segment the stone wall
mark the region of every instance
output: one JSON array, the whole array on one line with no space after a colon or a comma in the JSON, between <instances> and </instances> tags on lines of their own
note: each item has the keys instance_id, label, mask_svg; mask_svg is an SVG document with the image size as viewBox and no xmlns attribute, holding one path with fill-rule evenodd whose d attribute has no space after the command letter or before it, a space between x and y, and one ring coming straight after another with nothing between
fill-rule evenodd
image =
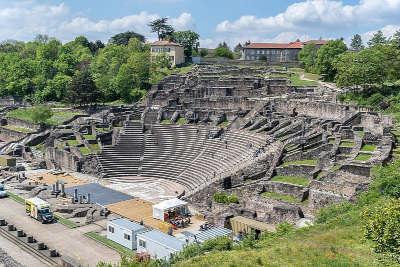
<instances>
[{"instance_id":1,"label":"stone wall","mask_svg":"<svg viewBox=\"0 0 400 267\"><path fill-rule=\"evenodd\" d=\"M52 147L46 147L45 153L44 156L48 166L51 168L55 168L55 169L59 168L71 171L75 171L80 172L82 168L82 159L79 159L77 156L70 152L65 150L60 150L56 148Z\"/></svg>"},{"instance_id":2,"label":"stone wall","mask_svg":"<svg viewBox=\"0 0 400 267\"><path fill-rule=\"evenodd\" d=\"M282 176L302 176L310 178L312 178L313 174L315 171L315 166L303 165L288 165L290 166L281 167L277 167L276 170L276 174Z\"/></svg>"}]
</instances>

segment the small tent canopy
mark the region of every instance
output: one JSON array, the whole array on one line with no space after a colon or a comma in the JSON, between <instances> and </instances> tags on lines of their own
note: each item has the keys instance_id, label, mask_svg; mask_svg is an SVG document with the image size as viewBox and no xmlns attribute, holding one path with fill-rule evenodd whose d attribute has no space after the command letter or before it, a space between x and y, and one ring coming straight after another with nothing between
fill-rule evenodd
<instances>
[{"instance_id":1,"label":"small tent canopy","mask_svg":"<svg viewBox=\"0 0 400 267\"><path fill-rule=\"evenodd\" d=\"M173 198L173 199L166 200L154 205L153 206L153 218L158 219L164 221L165 219L164 215L166 211L171 211L176 209L180 209L186 211L187 211L187 202L181 200L177 198Z\"/></svg>"}]
</instances>

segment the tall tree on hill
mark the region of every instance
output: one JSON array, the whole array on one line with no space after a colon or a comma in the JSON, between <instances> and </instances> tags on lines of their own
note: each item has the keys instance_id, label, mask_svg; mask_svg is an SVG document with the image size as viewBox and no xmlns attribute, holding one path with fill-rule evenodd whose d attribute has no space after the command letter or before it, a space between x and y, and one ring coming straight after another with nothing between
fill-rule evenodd
<instances>
[{"instance_id":1,"label":"tall tree on hill","mask_svg":"<svg viewBox=\"0 0 400 267\"><path fill-rule=\"evenodd\" d=\"M243 47L241 43L239 43L235 46L234 51L236 53L240 53L242 51Z\"/></svg>"},{"instance_id":2,"label":"tall tree on hill","mask_svg":"<svg viewBox=\"0 0 400 267\"><path fill-rule=\"evenodd\" d=\"M315 64L316 69L318 73L322 75L324 80L329 81L333 81L335 77L336 73L336 69L334 67L334 62L339 55L348 50L343 40L339 39L340 40L330 40L327 44L320 47L317 53Z\"/></svg>"},{"instance_id":3,"label":"tall tree on hill","mask_svg":"<svg viewBox=\"0 0 400 267\"><path fill-rule=\"evenodd\" d=\"M302 64L307 72L315 72L315 65L318 49L318 48L315 44L311 43L306 45L301 49L301 50L298 55L299 60Z\"/></svg>"},{"instance_id":4,"label":"tall tree on hill","mask_svg":"<svg viewBox=\"0 0 400 267\"><path fill-rule=\"evenodd\" d=\"M185 57L188 59L192 56L193 52L194 51L198 52L198 48L199 44L198 39L199 41L199 35L195 32L189 30L187 31L178 31L174 33L173 34L173 40L178 43L182 45L184 48Z\"/></svg>"},{"instance_id":5,"label":"tall tree on hill","mask_svg":"<svg viewBox=\"0 0 400 267\"><path fill-rule=\"evenodd\" d=\"M157 19L149 23L148 25L151 29L151 32L157 33L158 39L159 40L170 39L173 37L174 29L172 26L167 23L168 22L168 18L164 18L166 17L158 19Z\"/></svg>"},{"instance_id":6,"label":"tall tree on hill","mask_svg":"<svg viewBox=\"0 0 400 267\"><path fill-rule=\"evenodd\" d=\"M400 29L396 31L393 35L391 39L391 43L392 43L398 48L400 48Z\"/></svg>"},{"instance_id":7,"label":"tall tree on hill","mask_svg":"<svg viewBox=\"0 0 400 267\"><path fill-rule=\"evenodd\" d=\"M100 96L100 93L87 67L82 69L83 70L78 70L73 77L68 89L66 97L67 102L74 104L83 105L91 104L97 102Z\"/></svg>"},{"instance_id":8,"label":"tall tree on hill","mask_svg":"<svg viewBox=\"0 0 400 267\"><path fill-rule=\"evenodd\" d=\"M351 45L352 50L357 51L359 51L364 48L364 45L363 45L361 36L359 34L355 34L352 39L351 42L350 47Z\"/></svg>"},{"instance_id":9,"label":"tall tree on hill","mask_svg":"<svg viewBox=\"0 0 400 267\"><path fill-rule=\"evenodd\" d=\"M376 32L369 41L368 44L370 47L373 46L385 44L387 43L387 39L386 38L381 30L380 30Z\"/></svg>"},{"instance_id":10,"label":"tall tree on hill","mask_svg":"<svg viewBox=\"0 0 400 267\"><path fill-rule=\"evenodd\" d=\"M119 45L128 45L130 39L135 38L139 40L141 42L145 42L145 37L142 35L138 33L131 31L127 31L125 32L116 34L110 38L109 43Z\"/></svg>"}]
</instances>

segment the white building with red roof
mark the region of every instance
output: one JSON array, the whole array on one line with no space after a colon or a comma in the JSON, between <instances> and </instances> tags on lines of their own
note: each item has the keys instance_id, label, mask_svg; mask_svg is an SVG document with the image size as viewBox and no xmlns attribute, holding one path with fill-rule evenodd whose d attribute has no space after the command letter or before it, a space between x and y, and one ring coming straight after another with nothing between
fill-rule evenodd
<instances>
[{"instance_id":1,"label":"white building with red roof","mask_svg":"<svg viewBox=\"0 0 400 267\"><path fill-rule=\"evenodd\" d=\"M304 42L297 40L298 41L287 43L251 43L243 47L242 52L242 60L264 60L270 63L298 62L298 54L303 47L308 44L315 44L318 48L328 42L324 40L312 40Z\"/></svg>"},{"instance_id":2,"label":"white building with red roof","mask_svg":"<svg viewBox=\"0 0 400 267\"><path fill-rule=\"evenodd\" d=\"M158 55L166 54L169 58L171 62L171 65L174 66L182 64L185 62L184 49L182 45L170 41L164 40L159 40L161 41L157 41L150 44L151 48L151 57L153 61Z\"/></svg>"}]
</instances>

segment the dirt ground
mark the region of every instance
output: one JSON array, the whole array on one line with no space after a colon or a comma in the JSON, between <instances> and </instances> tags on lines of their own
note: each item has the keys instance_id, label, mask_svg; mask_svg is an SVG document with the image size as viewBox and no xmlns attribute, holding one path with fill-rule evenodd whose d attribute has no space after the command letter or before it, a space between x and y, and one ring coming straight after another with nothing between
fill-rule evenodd
<instances>
[{"instance_id":1,"label":"dirt ground","mask_svg":"<svg viewBox=\"0 0 400 267\"><path fill-rule=\"evenodd\" d=\"M6 198L7 199L0 199L0 217L6 219L9 223L13 224L22 229L27 233L33 235L38 240L45 243L51 248L58 250L63 255L65 255L75 259L83 266L96 266L99 261L102 261L115 263L120 260L120 255L115 251L83 235L84 233L92 231L99 231L103 230L103 227L97 224L93 224L87 225L73 229L70 229L59 223L49 224L43 224L27 216L26 217L24 206L10 199ZM18 257L14 260L18 261Z\"/></svg>"},{"instance_id":2,"label":"dirt ground","mask_svg":"<svg viewBox=\"0 0 400 267\"><path fill-rule=\"evenodd\" d=\"M41 184L45 184L49 185L54 184L58 181L61 181L65 183L65 187L70 187L78 185L86 184L88 182L87 181L77 178L68 173L46 172L48 173L40 173L28 175L26 177L34 182L37 182Z\"/></svg>"}]
</instances>

